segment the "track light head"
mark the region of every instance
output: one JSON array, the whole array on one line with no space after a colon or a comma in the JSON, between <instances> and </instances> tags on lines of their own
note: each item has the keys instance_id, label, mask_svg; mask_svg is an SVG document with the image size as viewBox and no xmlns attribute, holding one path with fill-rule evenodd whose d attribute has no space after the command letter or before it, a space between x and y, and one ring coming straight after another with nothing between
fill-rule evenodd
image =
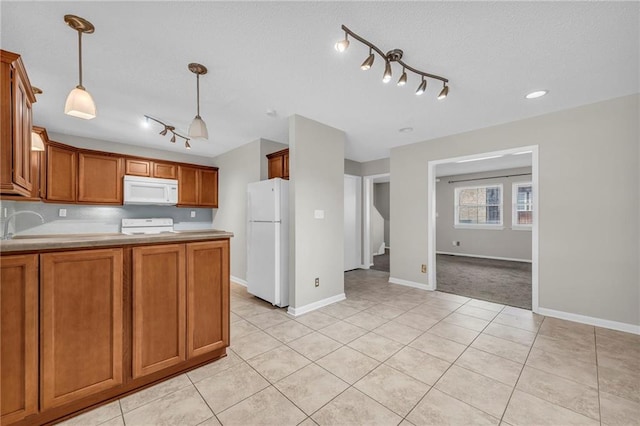
<instances>
[{"instance_id":1,"label":"track light head","mask_svg":"<svg viewBox=\"0 0 640 426\"><path fill-rule=\"evenodd\" d=\"M374 62L375 56L371 51L370 49L370 54L362 64L361 67L362 70L369 70L372 66Z\"/></svg>"},{"instance_id":2,"label":"track light head","mask_svg":"<svg viewBox=\"0 0 640 426\"><path fill-rule=\"evenodd\" d=\"M334 46L335 50L341 53L345 51L346 51L349 46L349 42L347 33L345 31L345 37L344 39L337 42Z\"/></svg>"},{"instance_id":3,"label":"track light head","mask_svg":"<svg viewBox=\"0 0 640 426\"><path fill-rule=\"evenodd\" d=\"M403 68L403 72L400 78L397 83L397 86L401 87L405 85L407 82L407 75L405 70Z\"/></svg>"},{"instance_id":4,"label":"track light head","mask_svg":"<svg viewBox=\"0 0 640 426\"><path fill-rule=\"evenodd\" d=\"M158 133L163 136L165 136L166 135L168 131L168 127L166 125L165 128L160 132Z\"/></svg>"},{"instance_id":5,"label":"track light head","mask_svg":"<svg viewBox=\"0 0 640 426\"><path fill-rule=\"evenodd\" d=\"M392 76L392 72L390 62L388 61L386 61L385 66L385 70L382 81L384 82L382 83L387 83L391 80Z\"/></svg>"},{"instance_id":6,"label":"track light head","mask_svg":"<svg viewBox=\"0 0 640 426\"><path fill-rule=\"evenodd\" d=\"M185 147L188 151L189 150L191 149L191 145L190 145L188 140L186 140L185 143Z\"/></svg>"},{"instance_id":7,"label":"track light head","mask_svg":"<svg viewBox=\"0 0 640 426\"><path fill-rule=\"evenodd\" d=\"M444 86L437 98L438 100L442 100L446 98L448 94L449 89L447 84L445 83L444 82Z\"/></svg>"},{"instance_id":8,"label":"track light head","mask_svg":"<svg viewBox=\"0 0 640 426\"><path fill-rule=\"evenodd\" d=\"M176 136L174 133L171 138L170 142L175 143L176 141Z\"/></svg>"},{"instance_id":9,"label":"track light head","mask_svg":"<svg viewBox=\"0 0 640 426\"><path fill-rule=\"evenodd\" d=\"M426 90L427 82L423 77L422 81L417 90L416 93L417 96L422 95Z\"/></svg>"}]
</instances>

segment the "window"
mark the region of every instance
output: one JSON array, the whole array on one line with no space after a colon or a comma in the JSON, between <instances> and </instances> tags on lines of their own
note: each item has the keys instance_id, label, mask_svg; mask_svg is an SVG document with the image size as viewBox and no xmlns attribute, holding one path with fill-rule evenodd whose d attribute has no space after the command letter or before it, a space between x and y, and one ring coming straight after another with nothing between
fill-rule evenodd
<instances>
[{"instance_id":1,"label":"window","mask_svg":"<svg viewBox=\"0 0 640 426\"><path fill-rule=\"evenodd\" d=\"M492 228L501 229L503 224L502 205L502 184L492 185L473 187L461 187L455 189L455 226L462 228Z\"/></svg>"},{"instance_id":2,"label":"window","mask_svg":"<svg viewBox=\"0 0 640 426\"><path fill-rule=\"evenodd\" d=\"M532 182L527 182L525 183L513 183L513 206L512 229L531 229L533 222L533 201Z\"/></svg>"}]
</instances>

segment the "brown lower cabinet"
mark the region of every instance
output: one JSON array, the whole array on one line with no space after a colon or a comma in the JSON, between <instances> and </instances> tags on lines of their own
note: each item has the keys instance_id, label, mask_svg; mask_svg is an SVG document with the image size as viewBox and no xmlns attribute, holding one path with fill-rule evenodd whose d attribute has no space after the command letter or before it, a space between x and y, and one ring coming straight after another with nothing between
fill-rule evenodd
<instances>
[{"instance_id":1,"label":"brown lower cabinet","mask_svg":"<svg viewBox=\"0 0 640 426\"><path fill-rule=\"evenodd\" d=\"M43 409L55 407L118 385L123 382L122 369L123 356L122 337L123 312L122 305L123 283L123 249L88 250L41 254L41 360L42 364L41 385L41 400Z\"/></svg>"},{"instance_id":2,"label":"brown lower cabinet","mask_svg":"<svg viewBox=\"0 0 640 426\"><path fill-rule=\"evenodd\" d=\"M133 378L140 377L180 363L185 360L186 346L186 293L185 248L184 244L159 245L133 248Z\"/></svg>"},{"instance_id":3,"label":"brown lower cabinet","mask_svg":"<svg viewBox=\"0 0 640 426\"><path fill-rule=\"evenodd\" d=\"M229 342L229 238L194 242L129 246L109 248L55 251L47 253L1 255L1 384L0 405L2 416L1 424L40 424L56 421L224 356Z\"/></svg>"},{"instance_id":4,"label":"brown lower cabinet","mask_svg":"<svg viewBox=\"0 0 640 426\"><path fill-rule=\"evenodd\" d=\"M38 254L3 256L0 266L0 358L0 370L1 374L0 389L0 409L1 417L0 424L8 424L22 419L38 412Z\"/></svg>"}]
</instances>

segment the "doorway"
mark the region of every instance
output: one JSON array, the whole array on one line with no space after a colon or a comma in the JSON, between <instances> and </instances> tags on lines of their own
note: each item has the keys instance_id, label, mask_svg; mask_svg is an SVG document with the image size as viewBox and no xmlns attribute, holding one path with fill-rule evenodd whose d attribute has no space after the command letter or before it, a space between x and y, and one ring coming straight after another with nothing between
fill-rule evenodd
<instances>
[{"instance_id":1,"label":"doorway","mask_svg":"<svg viewBox=\"0 0 640 426\"><path fill-rule=\"evenodd\" d=\"M372 175L363 177L363 208L364 212L363 239L363 268L368 269L375 269L380 271L389 273L390 267L390 252L391 248L390 233L391 222L390 213L390 173Z\"/></svg>"},{"instance_id":2,"label":"doorway","mask_svg":"<svg viewBox=\"0 0 640 426\"><path fill-rule=\"evenodd\" d=\"M362 241L361 223L362 211L361 194L362 178L358 176L348 175L344 175L344 271L356 269L361 267Z\"/></svg>"},{"instance_id":3,"label":"doorway","mask_svg":"<svg viewBox=\"0 0 640 426\"><path fill-rule=\"evenodd\" d=\"M428 165L428 249L429 253L428 266L430 288L465 296L538 311L538 222L537 218L538 158L537 145L506 150L432 161Z\"/></svg>"}]
</instances>

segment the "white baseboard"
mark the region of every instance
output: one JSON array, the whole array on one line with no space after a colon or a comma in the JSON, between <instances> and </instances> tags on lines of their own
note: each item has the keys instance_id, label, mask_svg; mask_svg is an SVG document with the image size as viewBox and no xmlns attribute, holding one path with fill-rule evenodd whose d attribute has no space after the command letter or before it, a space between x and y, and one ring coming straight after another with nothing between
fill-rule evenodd
<instances>
[{"instance_id":1,"label":"white baseboard","mask_svg":"<svg viewBox=\"0 0 640 426\"><path fill-rule=\"evenodd\" d=\"M391 283L410 287L417 288L419 289L432 291L433 289L431 285L400 279L398 278L390 277L388 281Z\"/></svg>"},{"instance_id":2,"label":"white baseboard","mask_svg":"<svg viewBox=\"0 0 640 426\"><path fill-rule=\"evenodd\" d=\"M436 254L451 255L455 256L472 257L478 258L498 260L513 261L519 262L532 263L532 260L513 258L502 257L492 256L485 256L481 255L469 254L458 253L448 252L436 251Z\"/></svg>"},{"instance_id":3,"label":"white baseboard","mask_svg":"<svg viewBox=\"0 0 640 426\"><path fill-rule=\"evenodd\" d=\"M640 325L636 325L614 321L587 316L561 311L539 307L537 313L547 316L581 323L630 333L640 335Z\"/></svg>"},{"instance_id":4,"label":"white baseboard","mask_svg":"<svg viewBox=\"0 0 640 426\"><path fill-rule=\"evenodd\" d=\"M345 292L337 295L314 302L300 307L296 308L289 306L287 313L293 316L298 316L318 309L323 307L346 299Z\"/></svg>"},{"instance_id":5,"label":"white baseboard","mask_svg":"<svg viewBox=\"0 0 640 426\"><path fill-rule=\"evenodd\" d=\"M234 276L230 276L230 280L235 283L241 285L245 287L247 287L248 284L247 281Z\"/></svg>"},{"instance_id":6,"label":"white baseboard","mask_svg":"<svg viewBox=\"0 0 640 426\"><path fill-rule=\"evenodd\" d=\"M370 266L365 264L361 264L359 268L362 269L370 269Z\"/></svg>"}]
</instances>

